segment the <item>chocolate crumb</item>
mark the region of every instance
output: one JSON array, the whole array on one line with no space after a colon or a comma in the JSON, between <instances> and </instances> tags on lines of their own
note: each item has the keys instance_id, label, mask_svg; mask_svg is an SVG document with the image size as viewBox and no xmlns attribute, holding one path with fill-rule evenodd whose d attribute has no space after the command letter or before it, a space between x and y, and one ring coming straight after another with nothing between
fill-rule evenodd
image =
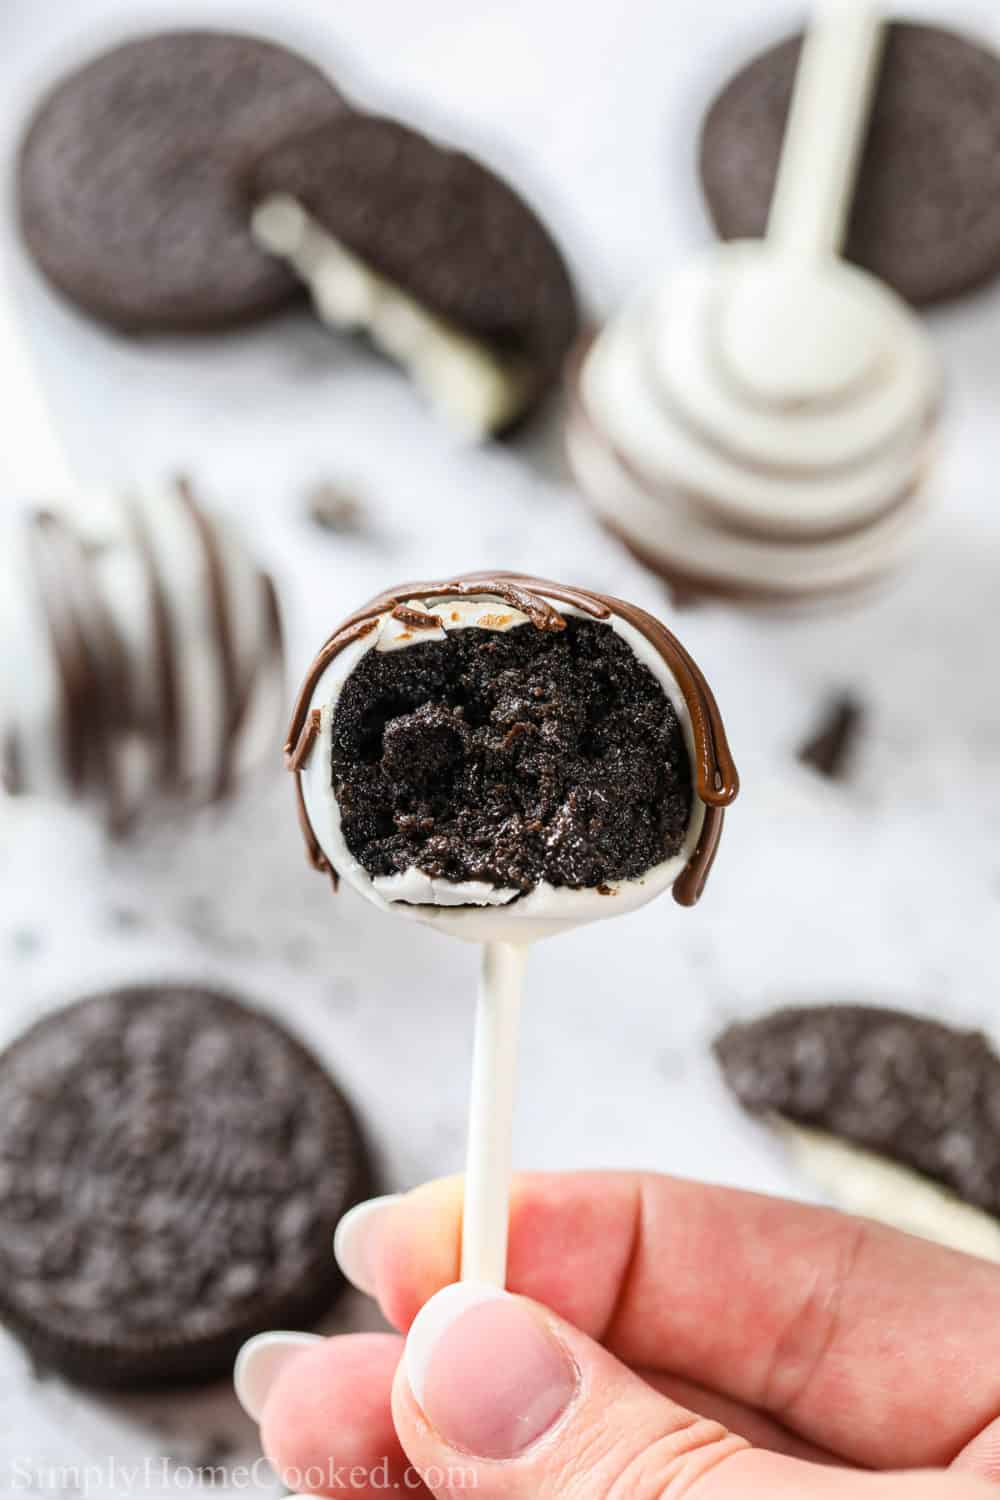
<instances>
[{"instance_id":1,"label":"chocolate crumb","mask_svg":"<svg viewBox=\"0 0 1000 1500\"><path fill-rule=\"evenodd\" d=\"M202 1485L213 1485L226 1482L226 1467L229 1461L238 1451L237 1447L227 1434L213 1433L208 1436L203 1444L192 1458L191 1466Z\"/></svg>"},{"instance_id":2,"label":"chocolate crumb","mask_svg":"<svg viewBox=\"0 0 1000 1500\"><path fill-rule=\"evenodd\" d=\"M819 724L814 732L800 747L797 757L802 764L809 766L819 774L831 780L842 781L847 779L864 718L864 709L860 701L847 692L833 698L827 705Z\"/></svg>"},{"instance_id":3,"label":"chocolate crumb","mask_svg":"<svg viewBox=\"0 0 1000 1500\"><path fill-rule=\"evenodd\" d=\"M368 652L348 677L334 713L331 770L347 847L374 878L417 868L434 879L477 880L527 893L543 880L557 887L592 888L641 875L680 849L687 831L693 795L690 759L676 712L656 678L615 630L591 619L557 617L558 623L525 624L501 633L475 629L453 631L443 640L425 640L398 652Z\"/></svg>"},{"instance_id":4,"label":"chocolate crumb","mask_svg":"<svg viewBox=\"0 0 1000 1500\"><path fill-rule=\"evenodd\" d=\"M143 929L147 924L144 914L140 911L132 907L121 905L115 905L110 908L107 915L108 926L122 933L131 933Z\"/></svg>"},{"instance_id":5,"label":"chocolate crumb","mask_svg":"<svg viewBox=\"0 0 1000 1500\"><path fill-rule=\"evenodd\" d=\"M43 945L41 935L37 930L30 928L17 928L10 934L10 948L13 956L19 959L31 959L41 951Z\"/></svg>"},{"instance_id":6,"label":"chocolate crumb","mask_svg":"<svg viewBox=\"0 0 1000 1500\"><path fill-rule=\"evenodd\" d=\"M310 519L316 526L331 533L347 535L358 535L367 530L367 519L365 506L358 496L332 482L324 482L314 487L307 496L308 514Z\"/></svg>"}]
</instances>

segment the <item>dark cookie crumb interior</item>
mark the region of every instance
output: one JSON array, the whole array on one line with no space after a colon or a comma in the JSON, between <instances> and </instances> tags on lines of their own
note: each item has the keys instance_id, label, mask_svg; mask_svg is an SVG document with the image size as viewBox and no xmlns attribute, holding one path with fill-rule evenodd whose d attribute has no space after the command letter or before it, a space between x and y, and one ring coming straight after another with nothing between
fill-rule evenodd
<instances>
[{"instance_id":1,"label":"dark cookie crumb interior","mask_svg":"<svg viewBox=\"0 0 1000 1500\"><path fill-rule=\"evenodd\" d=\"M609 625L569 616L564 631L541 631L529 623L504 632L469 627L392 652L368 651L347 679L333 718L332 776L347 847L373 877L390 876L415 866L434 879L481 881L526 892L543 880L557 887L588 888L641 875L681 849L690 818L693 791L690 760L676 711L653 674Z\"/></svg>"}]
</instances>

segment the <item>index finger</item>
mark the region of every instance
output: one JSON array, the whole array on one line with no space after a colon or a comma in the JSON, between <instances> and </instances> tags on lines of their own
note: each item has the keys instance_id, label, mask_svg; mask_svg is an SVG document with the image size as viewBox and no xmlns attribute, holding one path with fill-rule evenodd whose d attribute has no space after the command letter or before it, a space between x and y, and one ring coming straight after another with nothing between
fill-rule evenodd
<instances>
[{"instance_id":1,"label":"index finger","mask_svg":"<svg viewBox=\"0 0 1000 1500\"><path fill-rule=\"evenodd\" d=\"M946 1465L1000 1410L1000 1370L995 1331L1000 1314L1000 1271L992 1265L835 1211L651 1174L529 1174L516 1179L512 1196L508 1286L545 1304L631 1364L682 1377L771 1414L802 1436L854 1462L875 1468ZM458 1277L462 1181L450 1178L405 1195L372 1225L368 1254L377 1293L386 1315L403 1331L432 1293Z\"/></svg>"}]
</instances>

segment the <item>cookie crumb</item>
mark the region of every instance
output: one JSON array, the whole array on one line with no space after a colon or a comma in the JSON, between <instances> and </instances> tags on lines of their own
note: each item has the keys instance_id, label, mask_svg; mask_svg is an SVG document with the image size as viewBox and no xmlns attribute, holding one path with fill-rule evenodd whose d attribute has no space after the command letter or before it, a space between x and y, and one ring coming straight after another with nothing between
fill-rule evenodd
<instances>
[{"instance_id":1,"label":"cookie crumb","mask_svg":"<svg viewBox=\"0 0 1000 1500\"><path fill-rule=\"evenodd\" d=\"M829 701L816 729L800 747L797 753L798 760L826 778L835 781L843 781L847 779L855 753L864 718L864 708L860 701L849 693L841 693Z\"/></svg>"},{"instance_id":2,"label":"cookie crumb","mask_svg":"<svg viewBox=\"0 0 1000 1500\"><path fill-rule=\"evenodd\" d=\"M331 481L325 481L311 488L307 497L307 512L310 520L319 528L334 534L347 535L359 535L368 529L365 507L360 497L347 488Z\"/></svg>"}]
</instances>

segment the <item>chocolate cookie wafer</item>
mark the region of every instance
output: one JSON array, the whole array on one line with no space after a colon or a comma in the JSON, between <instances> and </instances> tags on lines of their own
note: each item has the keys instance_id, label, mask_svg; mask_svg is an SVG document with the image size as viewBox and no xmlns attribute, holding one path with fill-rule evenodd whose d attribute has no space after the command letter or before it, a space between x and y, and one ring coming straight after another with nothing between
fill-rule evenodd
<instances>
[{"instance_id":1,"label":"chocolate cookie wafer","mask_svg":"<svg viewBox=\"0 0 1000 1500\"><path fill-rule=\"evenodd\" d=\"M0 1317L39 1361L80 1382L113 1387L201 1379L226 1373L242 1341L268 1326L309 1326L328 1308L341 1282L329 1245L339 1216L370 1189L367 1158L354 1116L339 1089L305 1047L270 1018L228 997L195 987L146 986L94 995L43 1020L0 1055Z\"/></svg>"},{"instance_id":2,"label":"chocolate cookie wafer","mask_svg":"<svg viewBox=\"0 0 1000 1500\"><path fill-rule=\"evenodd\" d=\"M33 256L51 283L90 314L126 330L179 332L214 329L265 315L295 296L299 285L286 268L258 248L249 231L246 177L256 157L286 137L316 125L345 108L332 83L318 68L287 49L255 37L204 31L177 31L134 39L102 54L61 80L40 104L28 126L20 152L18 188L22 233Z\"/></svg>"},{"instance_id":3,"label":"chocolate cookie wafer","mask_svg":"<svg viewBox=\"0 0 1000 1500\"><path fill-rule=\"evenodd\" d=\"M1000 1259L1000 1060L982 1032L960 1030L932 1019L882 1008L844 1005L785 1009L729 1028L714 1043L725 1081L744 1108L779 1125L803 1168L841 1205L977 1254Z\"/></svg>"}]
</instances>

